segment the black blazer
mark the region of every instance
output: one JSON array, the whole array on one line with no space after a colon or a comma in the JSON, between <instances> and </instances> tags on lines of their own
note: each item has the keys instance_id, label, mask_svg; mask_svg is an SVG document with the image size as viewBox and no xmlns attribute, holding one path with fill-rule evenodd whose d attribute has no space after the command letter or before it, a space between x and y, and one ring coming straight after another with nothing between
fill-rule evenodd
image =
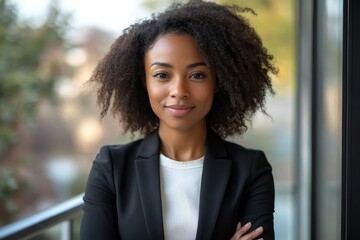
<instances>
[{"instance_id":1,"label":"black blazer","mask_svg":"<svg viewBox=\"0 0 360 240\"><path fill-rule=\"evenodd\" d=\"M158 133L154 132L143 140L139 140L125 145L103 146L93 163L86 188L83 207L84 213L81 228L81 240L109 240L113 239L138 240L150 239L155 240L164 240L160 191L159 151L160 143ZM274 203L274 185L271 167L262 151L247 149L239 145L224 141L209 129L207 137L200 196L199 217L196 239L200 240L215 239L230 239L235 232L238 221L244 224L250 221L253 225L252 230L260 226L264 226L264 233L260 236L267 240L274 239L273 221Z\"/></svg>"}]
</instances>

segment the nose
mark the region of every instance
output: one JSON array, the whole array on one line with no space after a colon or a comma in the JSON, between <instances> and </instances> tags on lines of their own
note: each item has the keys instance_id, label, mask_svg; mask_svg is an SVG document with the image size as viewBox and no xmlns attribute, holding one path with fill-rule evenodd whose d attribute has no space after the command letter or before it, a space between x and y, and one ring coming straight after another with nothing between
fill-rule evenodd
<instances>
[{"instance_id":1,"label":"nose","mask_svg":"<svg viewBox=\"0 0 360 240\"><path fill-rule=\"evenodd\" d=\"M187 82L186 83L186 79L177 78L179 79L174 79L173 82L170 93L170 96L173 98L180 98L180 99L184 98L188 98L190 95Z\"/></svg>"}]
</instances>

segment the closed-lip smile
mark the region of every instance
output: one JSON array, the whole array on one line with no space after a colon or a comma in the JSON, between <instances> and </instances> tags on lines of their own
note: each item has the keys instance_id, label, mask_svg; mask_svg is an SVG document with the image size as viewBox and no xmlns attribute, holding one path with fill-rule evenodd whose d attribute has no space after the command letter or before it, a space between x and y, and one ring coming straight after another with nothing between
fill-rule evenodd
<instances>
[{"instance_id":1,"label":"closed-lip smile","mask_svg":"<svg viewBox=\"0 0 360 240\"><path fill-rule=\"evenodd\" d=\"M194 109L196 107L189 105L167 105L169 106L165 106L165 107L170 113L171 114L177 117L181 117L186 115Z\"/></svg>"}]
</instances>

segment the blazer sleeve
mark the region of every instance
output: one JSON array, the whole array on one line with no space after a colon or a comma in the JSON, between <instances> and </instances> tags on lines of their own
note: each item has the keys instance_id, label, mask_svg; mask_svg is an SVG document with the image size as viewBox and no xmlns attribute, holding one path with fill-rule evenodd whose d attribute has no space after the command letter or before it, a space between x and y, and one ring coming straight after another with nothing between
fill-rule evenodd
<instances>
[{"instance_id":1,"label":"blazer sleeve","mask_svg":"<svg viewBox=\"0 0 360 240\"><path fill-rule=\"evenodd\" d=\"M89 240L87 239L98 240L107 239L111 240L120 239L119 232L118 230L115 191L111 153L108 146L106 146L101 148L100 152L94 161L88 179L85 191L83 210L84 212L81 225L80 236L80 240Z\"/></svg>"},{"instance_id":2,"label":"blazer sleeve","mask_svg":"<svg viewBox=\"0 0 360 240\"><path fill-rule=\"evenodd\" d=\"M252 172L249 187L243 204L240 223L245 224L251 221L252 227L249 232L261 226L264 228L264 231L259 238L261 237L266 240L270 240L274 239L273 212L274 214L274 200L275 196L274 191L274 182L272 174L272 169L266 158L264 153L261 151L257 151L253 160L252 167Z\"/></svg>"}]
</instances>

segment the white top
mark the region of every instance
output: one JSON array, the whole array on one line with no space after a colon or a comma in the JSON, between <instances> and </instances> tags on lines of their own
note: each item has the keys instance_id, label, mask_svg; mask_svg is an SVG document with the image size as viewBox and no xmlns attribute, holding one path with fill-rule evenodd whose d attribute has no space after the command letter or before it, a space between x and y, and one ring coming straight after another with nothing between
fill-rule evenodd
<instances>
[{"instance_id":1,"label":"white top","mask_svg":"<svg viewBox=\"0 0 360 240\"><path fill-rule=\"evenodd\" d=\"M199 207L200 191L201 179L203 167L204 157L194 160L185 162L173 160L160 153L160 173L161 193L162 211L164 230L164 236L166 240L192 240L196 238L197 227L198 225Z\"/></svg>"}]
</instances>

